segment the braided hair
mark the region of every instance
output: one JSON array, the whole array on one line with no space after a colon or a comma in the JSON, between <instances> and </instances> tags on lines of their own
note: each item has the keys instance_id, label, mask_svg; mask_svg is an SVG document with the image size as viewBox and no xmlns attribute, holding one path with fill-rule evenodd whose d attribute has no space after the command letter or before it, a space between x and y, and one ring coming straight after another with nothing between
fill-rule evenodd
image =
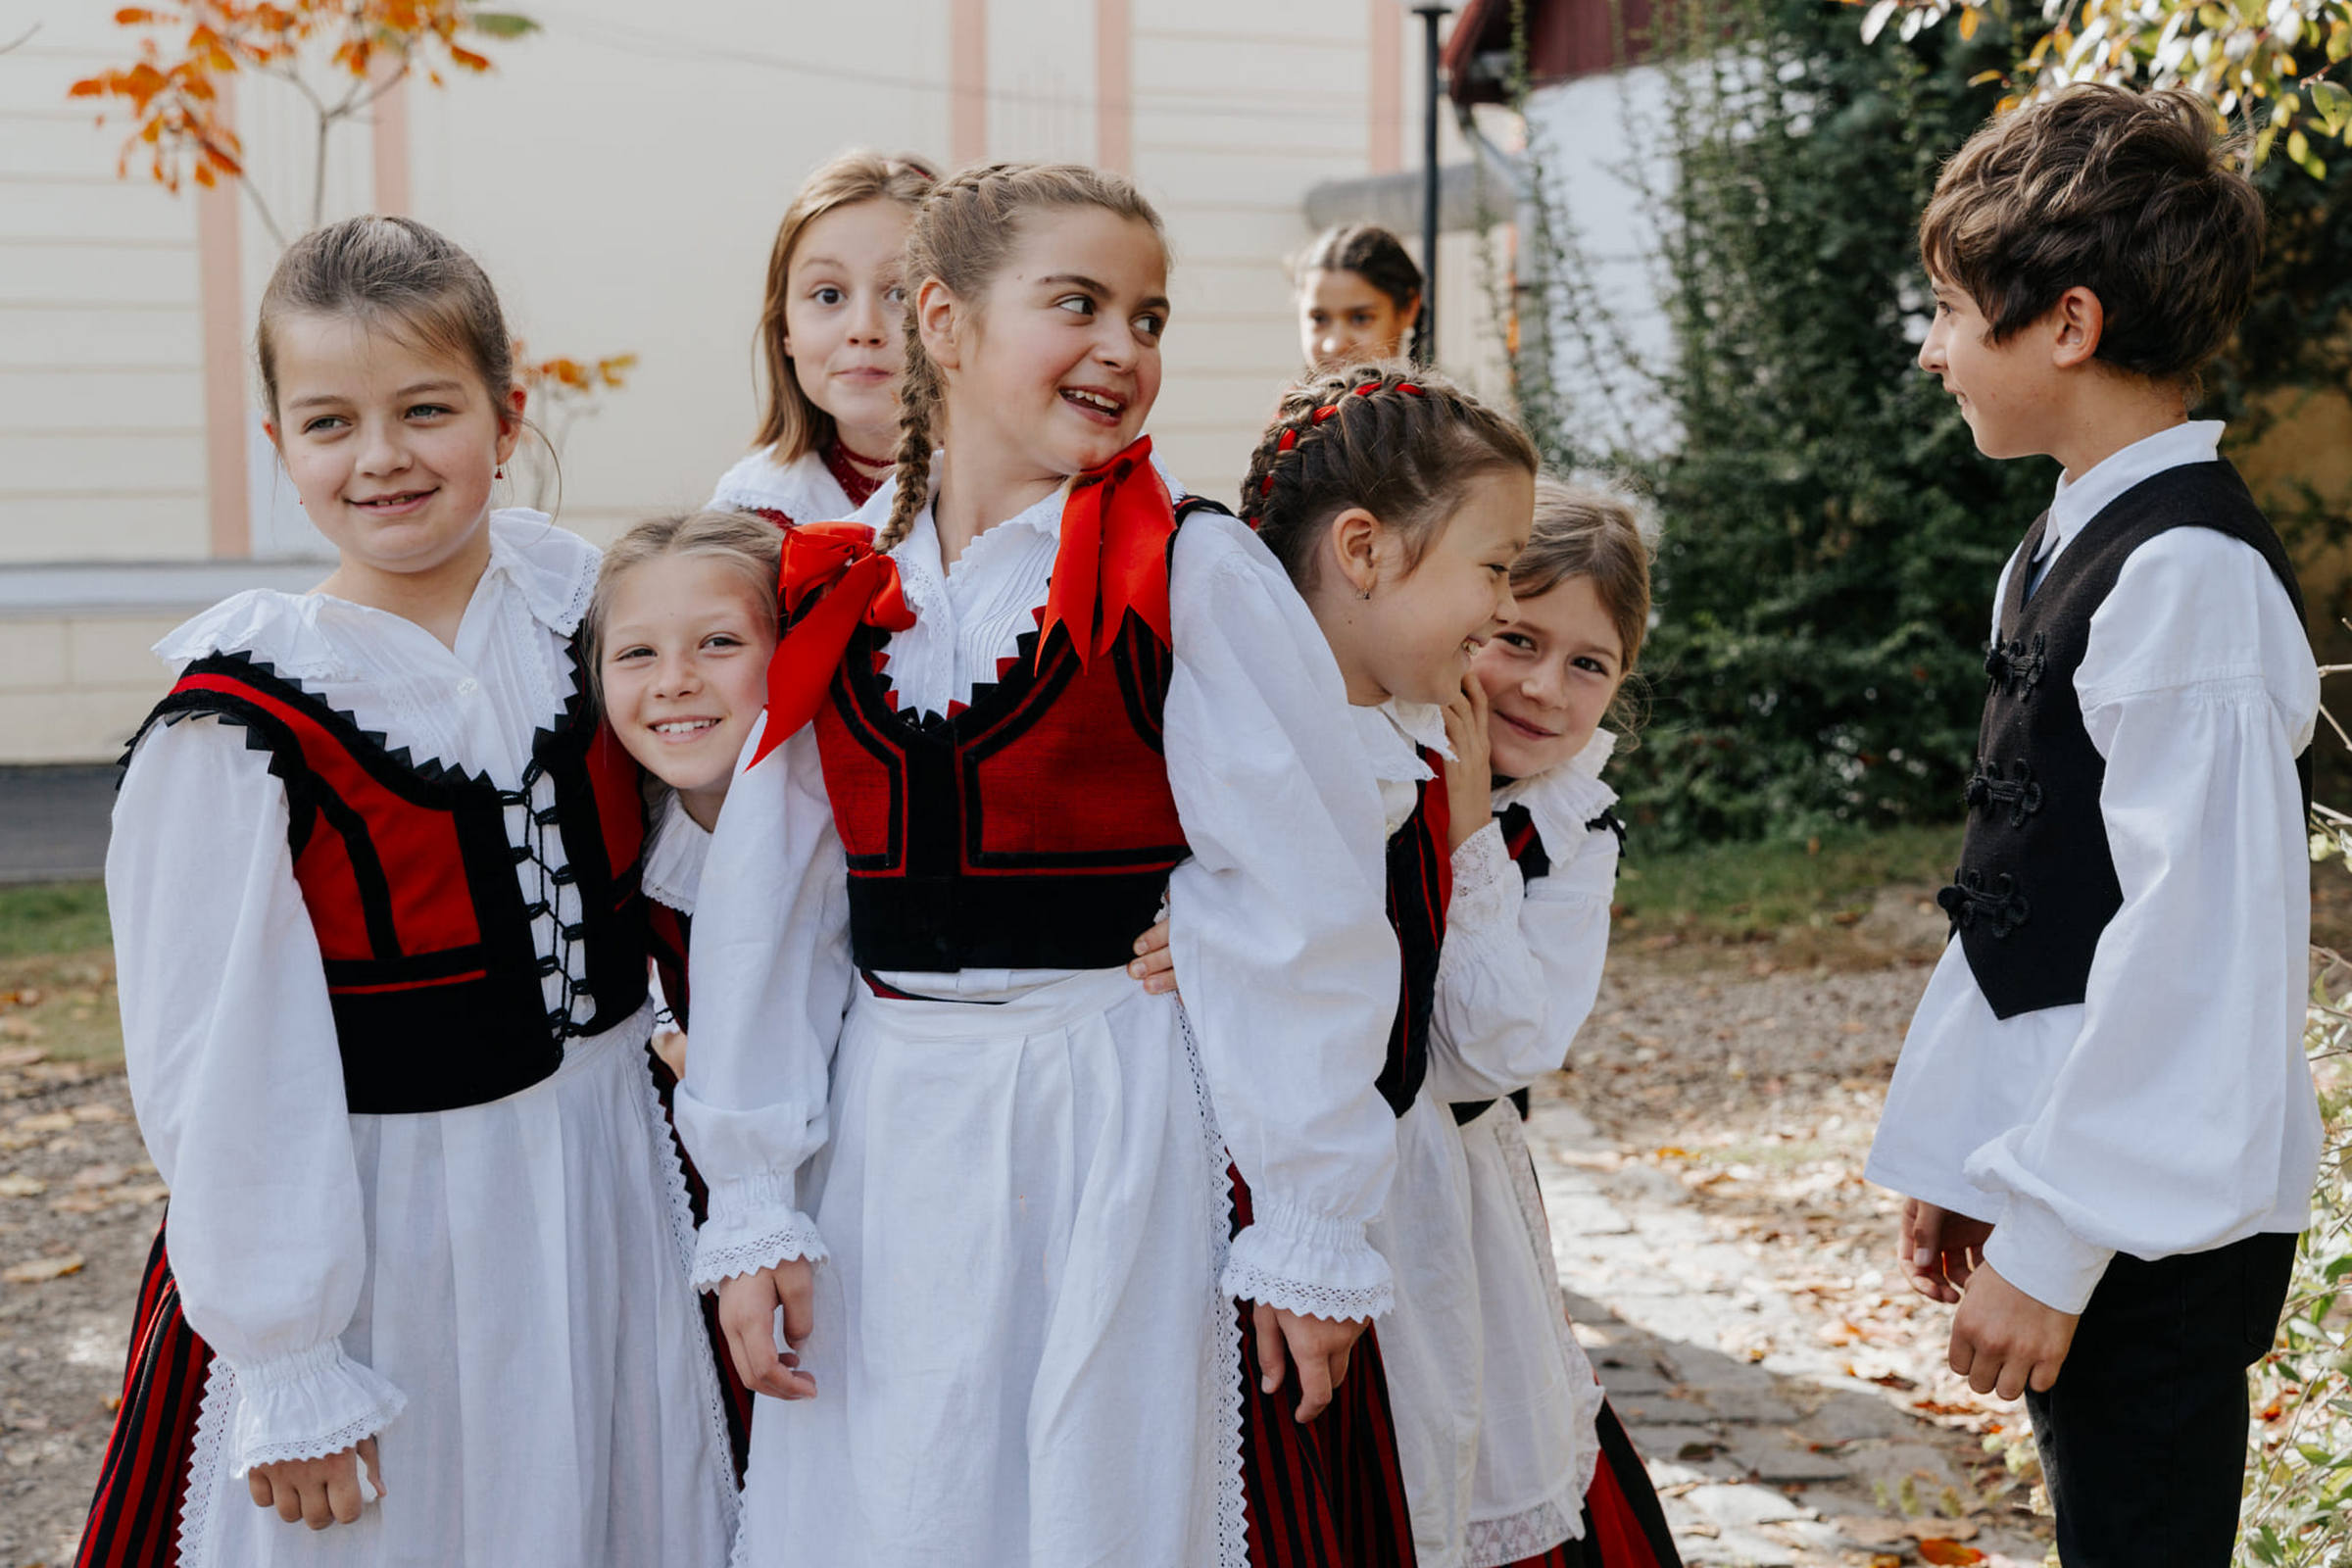
<instances>
[{"instance_id":1,"label":"braided hair","mask_svg":"<svg viewBox=\"0 0 2352 1568\"><path fill-rule=\"evenodd\" d=\"M1164 248L1164 231L1158 215L1131 181L1115 173L1077 165L997 164L964 169L933 186L917 208L907 237L903 277L906 291L906 366L900 392L901 443L897 454L896 490L888 518L874 548L886 552L902 541L928 498L930 466L946 388L940 370L923 346L916 299L923 284L936 279L966 304L978 302L1020 241L1022 220L1041 209L1099 208L1147 225Z\"/></svg>"},{"instance_id":2,"label":"braided hair","mask_svg":"<svg viewBox=\"0 0 2352 1568\"><path fill-rule=\"evenodd\" d=\"M1540 461L1531 440L1515 420L1434 372L1393 361L1355 364L1302 379L1287 389L1248 466L1239 509L1301 589L1311 582L1318 539L1330 520L1350 508L1362 508L1402 538L1408 573L1461 503L1472 479L1501 468L1537 472Z\"/></svg>"}]
</instances>

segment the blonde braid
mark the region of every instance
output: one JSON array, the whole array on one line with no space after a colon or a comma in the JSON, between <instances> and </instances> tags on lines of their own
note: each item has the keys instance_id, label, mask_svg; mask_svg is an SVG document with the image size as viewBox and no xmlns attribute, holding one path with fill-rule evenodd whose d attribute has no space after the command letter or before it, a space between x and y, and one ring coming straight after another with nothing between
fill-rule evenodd
<instances>
[{"instance_id":1,"label":"blonde braid","mask_svg":"<svg viewBox=\"0 0 2352 1568\"><path fill-rule=\"evenodd\" d=\"M905 539L914 519L929 499L929 473L933 449L932 416L940 395L937 368L921 345L910 297L906 335L906 366L902 377L899 402L902 436L896 459L895 489L889 515L875 542L875 550L886 554Z\"/></svg>"}]
</instances>

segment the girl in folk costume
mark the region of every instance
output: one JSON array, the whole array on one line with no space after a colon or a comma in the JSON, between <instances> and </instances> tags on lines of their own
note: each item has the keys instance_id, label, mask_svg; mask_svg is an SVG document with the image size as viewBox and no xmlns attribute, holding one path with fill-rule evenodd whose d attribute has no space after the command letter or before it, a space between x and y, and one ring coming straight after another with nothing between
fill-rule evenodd
<instances>
[{"instance_id":1,"label":"girl in folk costume","mask_svg":"<svg viewBox=\"0 0 2352 1568\"><path fill-rule=\"evenodd\" d=\"M1155 214L1122 177L1072 166L993 166L959 172L926 198L907 238L912 295L897 491L873 504L884 524L788 530L782 575L786 635L772 663L767 715L715 832L695 932L696 1018L678 1122L713 1193L698 1261L758 1401L743 1559L883 1565L1240 1564L1250 1560L1240 1468L1241 1346L1234 1298L1250 1303L1267 1377L1298 1376L1303 1418L1324 1406L1366 1321L1389 1305L1390 1270L1365 1236L1395 1162L1392 1119L1373 1087L1397 977L1381 903L1379 805L1329 652L1276 562L1239 521L1189 504L1183 526L1139 432L1159 386L1167 259ZM1199 919L1177 938L1189 1004L1135 985L1123 966L1166 891ZM1227 1150L1251 1188L1253 1222L1228 1240Z\"/></svg>"},{"instance_id":2,"label":"girl in folk costume","mask_svg":"<svg viewBox=\"0 0 2352 1568\"><path fill-rule=\"evenodd\" d=\"M1339 660L1385 804L1389 907L1402 955L1402 988L1378 1087L1396 1119L1398 1172L1373 1236L1396 1272L1396 1309L1379 1329L1415 1547L1422 1568L1458 1568L1470 1495L1468 1465L1477 1435L1476 1369L1462 1350L1477 1344L1478 1306L1467 1227L1468 1171L1451 1114L1430 1079L1429 1028L1452 884L1446 700L1460 691L1476 648L1512 614L1509 567L1528 538L1537 454L1517 424L1438 378L1394 363L1361 365L1302 382L1286 394L1244 480L1243 503L1306 598ZM1185 927L1202 911L1171 902L1179 979Z\"/></svg>"},{"instance_id":3,"label":"girl in folk costume","mask_svg":"<svg viewBox=\"0 0 2352 1568\"><path fill-rule=\"evenodd\" d=\"M503 317L477 265L421 223L367 217L306 235L282 259L262 303L259 347L272 440L340 564L312 595L249 591L197 617L159 645L182 674L131 746L107 868L131 1088L151 1153L174 1193L168 1233L181 1309L214 1351L187 1479L179 1560L194 1564L553 1561L660 1565L723 1561L735 1511L719 1391L685 1272L692 1242L685 1191L641 1056L652 1023L638 881L645 830L636 765L592 715L576 635L593 585L596 552L535 514L490 511L491 484L523 428Z\"/></svg>"},{"instance_id":4,"label":"girl in folk costume","mask_svg":"<svg viewBox=\"0 0 2352 1568\"><path fill-rule=\"evenodd\" d=\"M1479 1395L1468 1510L1459 1560L1470 1568L1673 1568L1679 1561L1653 1490L1565 1319L1548 1229L1522 1132L1530 1083L1557 1069L1594 1002L1604 961L1621 831L1610 809L1616 796L1597 776L1616 740L1598 726L1618 702L1648 624L1648 551L1632 509L1608 495L1539 480L1532 542L1513 566L1514 616L1481 651L1447 720L1461 765L1448 771L1454 897L1434 1012L1431 1086L1450 1102L1470 1176L1464 1224L1472 1245L1479 1317L1476 1359L1464 1367Z\"/></svg>"},{"instance_id":5,"label":"girl in folk costume","mask_svg":"<svg viewBox=\"0 0 2352 1568\"><path fill-rule=\"evenodd\" d=\"M603 558L585 626L602 710L612 734L650 775L653 818L641 874L655 963L681 1029L686 1012L685 941L705 847L745 735L762 701L764 664L775 640L776 532L762 521L738 514L703 514L651 520L631 528ZM162 1568L176 1561L193 1443L214 1352L186 1321L160 1228L135 1311L123 1392L74 1568ZM725 1399L730 1452L739 1480L748 1455L751 1397L735 1373L710 1302L705 1316ZM659 1054L670 1033L651 1044L647 1060L666 1115L679 1064ZM688 1164L683 1171L696 1223L705 1213L707 1194Z\"/></svg>"},{"instance_id":6,"label":"girl in folk costume","mask_svg":"<svg viewBox=\"0 0 2352 1568\"><path fill-rule=\"evenodd\" d=\"M780 538L771 524L744 514L715 511L649 519L630 528L604 554L585 625L600 709L612 733L646 771L651 822L642 874L652 955L672 1030L658 1033L649 1047L649 1063L665 1116L672 1114L689 1020L688 952L692 918L710 837L746 738L764 699L764 671L777 637L776 587ZM712 1299L704 1298L705 1317L725 1396L731 1457L739 1481L747 1465L753 1396L735 1372ZM708 1217L708 1187L679 1151L695 1224Z\"/></svg>"},{"instance_id":7,"label":"girl in folk costume","mask_svg":"<svg viewBox=\"0 0 2352 1568\"><path fill-rule=\"evenodd\" d=\"M766 384L766 404L755 450L721 476L710 507L759 513L779 524L852 517L888 476L899 433L897 395L904 355L901 258L910 215L937 175L915 159L857 151L843 155L810 174L784 215L771 250L757 343Z\"/></svg>"}]
</instances>

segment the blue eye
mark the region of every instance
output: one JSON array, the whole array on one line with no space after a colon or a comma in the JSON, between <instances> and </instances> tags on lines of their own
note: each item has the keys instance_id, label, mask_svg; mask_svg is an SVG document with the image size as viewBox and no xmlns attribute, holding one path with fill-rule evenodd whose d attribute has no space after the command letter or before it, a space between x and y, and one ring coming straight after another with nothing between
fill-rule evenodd
<instances>
[{"instance_id":1,"label":"blue eye","mask_svg":"<svg viewBox=\"0 0 2352 1568\"><path fill-rule=\"evenodd\" d=\"M305 433L314 433L326 429L331 426L338 426L347 422L341 416L321 416L305 422L302 428Z\"/></svg>"}]
</instances>

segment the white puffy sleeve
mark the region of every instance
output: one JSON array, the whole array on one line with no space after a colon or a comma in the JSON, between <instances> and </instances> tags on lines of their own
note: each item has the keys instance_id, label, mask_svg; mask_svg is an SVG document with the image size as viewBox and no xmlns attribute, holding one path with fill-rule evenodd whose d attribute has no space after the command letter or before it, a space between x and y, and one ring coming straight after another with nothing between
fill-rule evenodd
<instances>
[{"instance_id":1,"label":"white puffy sleeve","mask_svg":"<svg viewBox=\"0 0 2352 1568\"><path fill-rule=\"evenodd\" d=\"M1562 1065L1574 1035L1592 1010L1605 961L1619 848L1614 832L1580 825L1615 799L1606 787L1586 779L1592 790L1591 809L1568 812L1580 826L1545 833L1543 844L1552 859L1549 874L1526 881L1507 854L1498 821L1486 824L1453 852L1454 887L1433 1006L1429 1081L1439 1097L1451 1102L1486 1100L1514 1092Z\"/></svg>"},{"instance_id":2,"label":"white puffy sleeve","mask_svg":"<svg viewBox=\"0 0 2352 1568\"><path fill-rule=\"evenodd\" d=\"M1396 1159L1395 1117L1375 1088L1399 993L1398 950L1386 914L1383 817L1370 761L1357 738L1338 669L1316 624L1272 555L1238 521L1203 512L1179 531L1172 566L1174 667L1165 709L1165 751L1171 785L1192 855L1171 876L1171 952L1219 1127L1251 1196L1254 1221L1235 1239L1223 1286L1229 1295L1329 1319L1364 1319L1388 1310L1394 1297L1389 1265L1365 1239L1365 1223L1382 1209Z\"/></svg>"},{"instance_id":3,"label":"white puffy sleeve","mask_svg":"<svg viewBox=\"0 0 2352 1568\"><path fill-rule=\"evenodd\" d=\"M2061 1311L2080 1312L2116 1250L2150 1259L2222 1246L2260 1229L2292 1185L2308 1192L2319 1125L2302 1041L2308 936L2308 841L2294 760L2308 742L2319 696L2310 652L2283 590L2252 548L2212 530L2179 528L2135 551L2091 624L2089 648L2075 677L2087 731L2106 761L2100 808L2124 900L2094 951L2080 1031L2032 1116L1977 1150L1966 1162L1968 1179L2003 1200L1985 1258L2011 1284Z\"/></svg>"},{"instance_id":4,"label":"white puffy sleeve","mask_svg":"<svg viewBox=\"0 0 2352 1568\"><path fill-rule=\"evenodd\" d=\"M261 1464L334 1454L385 1429L406 1403L400 1389L345 1353L338 1338L352 1320L368 1271L367 1232L336 1032L316 935L292 867L287 792L241 729L205 717L155 728L132 759L117 802L106 871L128 1078L145 1144L171 1193L167 1245L188 1323L235 1372L238 1396L229 1441L234 1475Z\"/></svg>"},{"instance_id":5,"label":"white puffy sleeve","mask_svg":"<svg viewBox=\"0 0 2352 1568\"><path fill-rule=\"evenodd\" d=\"M693 1042L675 1103L678 1129L711 1195L692 1273L700 1289L793 1258L821 1260L827 1252L813 1222L800 1207L795 1173L826 1142L830 1068L855 976L849 950L846 864L826 793L813 731L806 727L760 762L737 773L712 834L700 886L692 934ZM746 744L746 760L758 749L764 715Z\"/></svg>"}]
</instances>

